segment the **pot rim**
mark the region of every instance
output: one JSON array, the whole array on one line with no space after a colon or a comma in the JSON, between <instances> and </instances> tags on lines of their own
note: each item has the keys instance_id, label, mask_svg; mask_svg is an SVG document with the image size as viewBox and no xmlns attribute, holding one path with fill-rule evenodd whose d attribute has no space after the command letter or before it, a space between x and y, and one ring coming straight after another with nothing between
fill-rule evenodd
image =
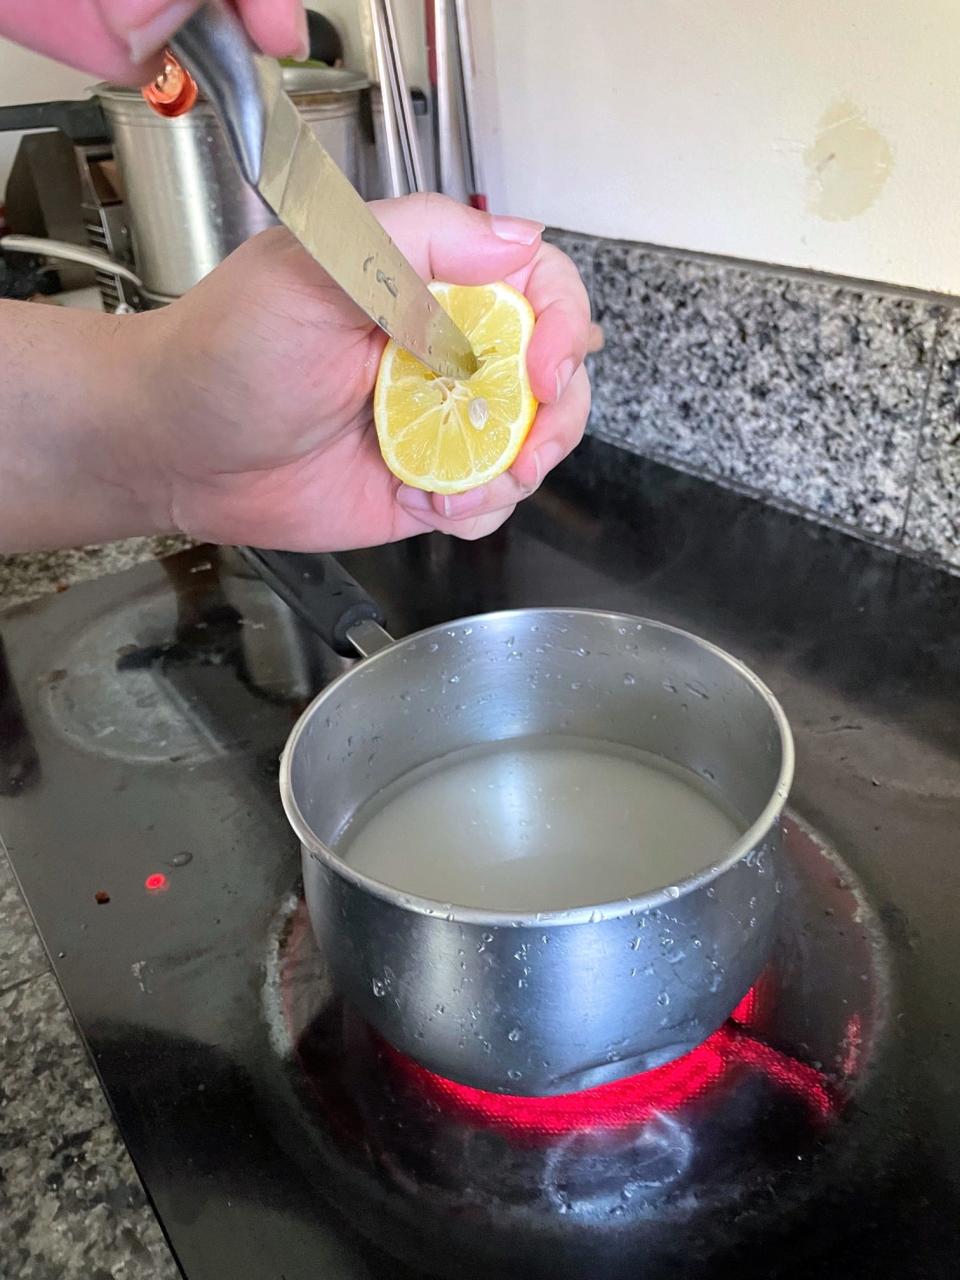
<instances>
[{"instance_id":1,"label":"pot rim","mask_svg":"<svg viewBox=\"0 0 960 1280\"><path fill-rule=\"evenodd\" d=\"M536 927L598 922L637 914L675 902L702 887L708 886L758 846L775 825L783 811L793 781L795 758L793 735L785 713L772 691L746 664L718 646L682 628L645 617L603 610L546 606L495 611L442 622L400 638L339 675L314 698L300 716L287 739L280 760L279 785L282 807L305 852L357 887L407 911L453 923L497 927ZM670 886L614 901L541 912L467 907L410 894L357 871L318 838L301 813L294 795L291 777L292 760L302 733L327 698L333 697L357 669L386 660L401 646L458 626L528 618L534 614L569 618L585 616L621 623L625 622L682 636L726 663L761 696L776 723L781 747L781 761L775 788L760 814L739 839L721 858Z\"/></svg>"}]
</instances>

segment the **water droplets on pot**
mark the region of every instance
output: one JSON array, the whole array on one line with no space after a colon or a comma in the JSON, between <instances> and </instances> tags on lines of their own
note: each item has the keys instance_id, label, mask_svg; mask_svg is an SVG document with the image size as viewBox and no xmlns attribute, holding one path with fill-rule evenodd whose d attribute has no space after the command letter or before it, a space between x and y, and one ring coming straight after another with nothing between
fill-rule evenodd
<instances>
[{"instance_id":1,"label":"water droplets on pot","mask_svg":"<svg viewBox=\"0 0 960 1280\"><path fill-rule=\"evenodd\" d=\"M371 986L374 996L380 999L384 997L392 992L395 979L395 975L389 967L385 967L381 977L376 977L372 979Z\"/></svg>"}]
</instances>

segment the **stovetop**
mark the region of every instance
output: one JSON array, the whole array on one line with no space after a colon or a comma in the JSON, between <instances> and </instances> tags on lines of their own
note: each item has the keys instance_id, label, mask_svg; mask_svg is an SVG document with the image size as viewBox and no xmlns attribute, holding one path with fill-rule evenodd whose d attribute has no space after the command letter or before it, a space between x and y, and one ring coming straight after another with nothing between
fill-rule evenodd
<instances>
[{"instance_id":1,"label":"stovetop","mask_svg":"<svg viewBox=\"0 0 960 1280\"><path fill-rule=\"evenodd\" d=\"M571 1099L518 1100L479 1094L431 1076L381 1042L340 1003L308 927L298 884L299 854L276 797L277 752L301 708L344 664L304 630L233 552L203 548L18 609L1 619L4 736L0 749L0 831L134 1160L188 1280L390 1277L739 1276L953 1276L960 1233L960 1113L955 1086L960 880L960 581L591 441L497 535L476 545L435 538L344 557L349 569L383 603L394 634L465 614L511 606L572 605L630 611L686 627L739 654L773 687L791 718L798 745L779 933L770 966L727 1024L684 1060Z\"/></svg>"}]
</instances>

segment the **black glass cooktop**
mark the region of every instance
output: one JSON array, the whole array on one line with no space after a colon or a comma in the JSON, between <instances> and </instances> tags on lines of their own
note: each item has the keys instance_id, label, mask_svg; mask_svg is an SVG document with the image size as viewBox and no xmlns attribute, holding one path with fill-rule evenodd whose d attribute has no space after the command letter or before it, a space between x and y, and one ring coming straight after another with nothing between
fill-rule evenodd
<instances>
[{"instance_id":1,"label":"black glass cooktop","mask_svg":"<svg viewBox=\"0 0 960 1280\"><path fill-rule=\"evenodd\" d=\"M686 627L743 656L780 696L797 734L798 770L787 829L779 933L769 966L724 1027L685 1058L641 1076L561 1099L513 1099L482 1094L434 1077L378 1040L339 1000L309 929L298 885L299 855L276 798L277 752L301 708L344 664L305 631L235 553L204 548L13 611L0 620L3 733L0 755L0 830L120 1125L182 1270L190 1280L344 1280L362 1277L776 1277L839 1276L954 1277L960 1233L960 1114L955 1083L960 890L960 581L591 442L497 536L472 546L436 538L345 557L349 569L382 602L395 635L454 616L510 606L575 605L635 612Z\"/></svg>"}]
</instances>

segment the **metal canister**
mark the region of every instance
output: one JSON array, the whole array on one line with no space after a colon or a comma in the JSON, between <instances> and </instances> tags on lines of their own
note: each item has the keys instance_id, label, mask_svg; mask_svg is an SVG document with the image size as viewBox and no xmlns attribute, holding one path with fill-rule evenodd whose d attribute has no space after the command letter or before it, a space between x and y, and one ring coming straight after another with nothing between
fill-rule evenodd
<instances>
[{"instance_id":1,"label":"metal canister","mask_svg":"<svg viewBox=\"0 0 960 1280\"><path fill-rule=\"evenodd\" d=\"M102 85L96 88L110 126L132 234L136 266L147 302L160 305L186 292L244 240L276 222L272 214L241 177L211 106L201 96L189 112L170 119L158 114L136 89ZM361 94L367 83L361 75L344 70L305 66L284 69L284 86L321 141L355 186L361 183L359 114Z\"/></svg>"}]
</instances>

